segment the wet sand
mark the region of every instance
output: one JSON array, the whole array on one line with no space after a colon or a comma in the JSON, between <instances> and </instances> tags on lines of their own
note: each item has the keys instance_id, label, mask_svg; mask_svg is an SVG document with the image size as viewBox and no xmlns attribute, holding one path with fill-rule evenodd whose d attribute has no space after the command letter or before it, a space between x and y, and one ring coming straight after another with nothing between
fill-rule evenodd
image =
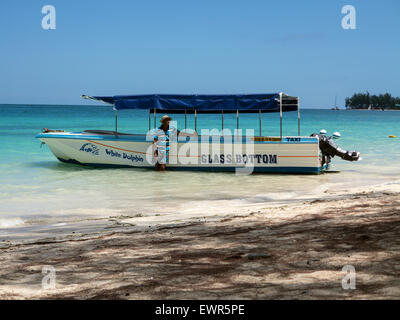
<instances>
[{"instance_id":1,"label":"wet sand","mask_svg":"<svg viewBox=\"0 0 400 320\"><path fill-rule=\"evenodd\" d=\"M63 237L26 241L3 242L0 248L0 299L400 299L400 194L399 185L388 185L378 188L355 190L331 195L323 200L317 200L274 207L261 207L246 214L192 220L173 224L161 224L139 228L132 222L135 218L121 217L113 222L114 228L105 229L103 222L98 222L103 231L72 234ZM356 288L347 290L342 289L342 279L345 275L341 268L345 265L353 265L356 271ZM46 265L54 266L56 273L56 287L52 289L42 289L42 268Z\"/></svg>"}]
</instances>

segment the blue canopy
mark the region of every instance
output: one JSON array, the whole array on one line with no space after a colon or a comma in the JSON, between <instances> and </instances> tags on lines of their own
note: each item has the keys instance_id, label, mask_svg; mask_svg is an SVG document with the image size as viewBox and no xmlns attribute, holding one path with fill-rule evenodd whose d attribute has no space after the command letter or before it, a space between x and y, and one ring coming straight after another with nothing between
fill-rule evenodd
<instances>
[{"instance_id":1,"label":"blue canopy","mask_svg":"<svg viewBox=\"0 0 400 320\"><path fill-rule=\"evenodd\" d=\"M259 112L280 112L280 98L279 93L274 93L270 94L258 94L236 95L181 95L163 94L116 96L107 96L109 97L97 96L93 97L82 95L83 98L88 98L113 104L115 110L132 109L138 109L159 110L179 113L184 112L191 113L195 111L201 113L211 113L225 111L226 113L239 111L248 113ZM298 98L282 94L282 112L292 111L296 111L298 107Z\"/></svg>"}]
</instances>

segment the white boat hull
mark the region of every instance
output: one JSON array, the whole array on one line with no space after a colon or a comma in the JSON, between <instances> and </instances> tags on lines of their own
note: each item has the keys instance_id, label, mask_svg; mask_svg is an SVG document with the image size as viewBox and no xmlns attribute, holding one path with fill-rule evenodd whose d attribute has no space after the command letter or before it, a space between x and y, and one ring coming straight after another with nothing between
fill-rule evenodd
<instances>
[{"instance_id":1,"label":"white boat hull","mask_svg":"<svg viewBox=\"0 0 400 320\"><path fill-rule=\"evenodd\" d=\"M281 141L280 137L265 137L243 138L240 143L219 137L217 141L210 139L208 144L189 142L172 143L169 155L168 169L185 170L234 171L240 168L255 172L308 173L321 173L321 168L318 139L311 137L283 137ZM59 132L50 132L37 135L40 140L45 143L59 160L64 162L95 166L111 166L130 167L153 168L155 163L152 154L152 141L146 141L146 135L111 135Z\"/></svg>"}]
</instances>

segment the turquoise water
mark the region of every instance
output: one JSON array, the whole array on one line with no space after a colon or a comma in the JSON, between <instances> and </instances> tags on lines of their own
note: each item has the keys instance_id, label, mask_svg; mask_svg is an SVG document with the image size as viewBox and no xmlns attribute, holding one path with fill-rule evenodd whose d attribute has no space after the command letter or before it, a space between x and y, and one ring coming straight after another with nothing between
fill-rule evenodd
<instances>
[{"instance_id":1,"label":"turquoise water","mask_svg":"<svg viewBox=\"0 0 400 320\"><path fill-rule=\"evenodd\" d=\"M45 221L56 222L86 217L100 217L118 214L146 214L180 212L184 214L193 212L231 210L256 203L264 203L312 198L327 189L345 188L400 179L400 111L341 111L304 109L301 113L301 132L304 136L325 128L329 134L339 130L342 136L338 143L342 148L360 151L363 158L362 162L352 163L335 158L331 169L336 172L315 176L289 175L264 175L238 176L228 173L186 172L168 172L164 174L143 169L96 169L61 163L56 159L45 145L41 149L40 141L33 137L44 127L69 131L81 131L87 129L114 130L114 112L109 106L52 106L0 105L0 228L6 228L20 224L33 224ZM149 125L149 113L140 111L119 111L118 131L145 134ZM262 135L279 135L279 114L263 114L262 119ZM212 115L198 115L198 128L221 128L220 116ZM297 113L286 113L284 117L284 135L297 135ZM240 115L240 128L255 128L255 133L259 132L258 115ZM236 128L236 115L224 115L224 128ZM180 130L184 125L184 115L175 115ZM194 127L193 115L188 117L188 127ZM390 133L399 136L399 138L389 139Z\"/></svg>"}]
</instances>

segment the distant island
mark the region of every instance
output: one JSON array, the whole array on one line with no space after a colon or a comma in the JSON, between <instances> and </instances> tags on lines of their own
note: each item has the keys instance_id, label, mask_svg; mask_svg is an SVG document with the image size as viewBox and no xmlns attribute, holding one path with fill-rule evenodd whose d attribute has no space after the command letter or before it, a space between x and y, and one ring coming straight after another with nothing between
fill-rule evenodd
<instances>
[{"instance_id":1,"label":"distant island","mask_svg":"<svg viewBox=\"0 0 400 320\"><path fill-rule=\"evenodd\" d=\"M368 92L364 93L356 93L351 97L345 99L346 109L357 109L378 110L400 110L400 97L394 97L388 93L377 95L372 95Z\"/></svg>"}]
</instances>

